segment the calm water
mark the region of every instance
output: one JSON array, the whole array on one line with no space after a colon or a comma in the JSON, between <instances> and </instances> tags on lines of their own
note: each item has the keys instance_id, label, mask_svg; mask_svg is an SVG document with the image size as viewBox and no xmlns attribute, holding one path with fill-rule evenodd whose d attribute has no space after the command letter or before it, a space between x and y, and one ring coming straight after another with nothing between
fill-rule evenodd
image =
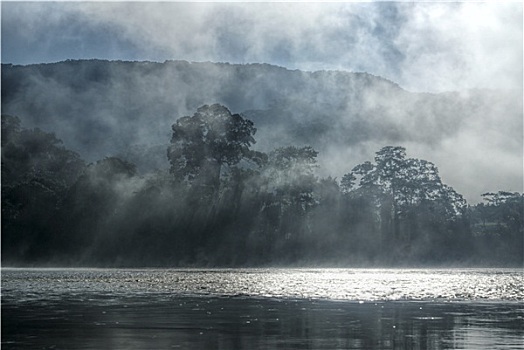
<instances>
[{"instance_id":1,"label":"calm water","mask_svg":"<svg viewBox=\"0 0 524 350\"><path fill-rule=\"evenodd\" d=\"M524 281L522 269L467 269L463 270L383 269L157 269L132 270L112 269L2 269L2 349L422 349L524 349Z\"/></svg>"}]
</instances>

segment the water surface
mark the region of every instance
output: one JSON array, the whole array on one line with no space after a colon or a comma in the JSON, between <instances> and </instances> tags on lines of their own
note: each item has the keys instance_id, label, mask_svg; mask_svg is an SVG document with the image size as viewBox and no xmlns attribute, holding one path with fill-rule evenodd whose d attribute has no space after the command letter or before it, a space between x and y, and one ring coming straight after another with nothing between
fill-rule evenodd
<instances>
[{"instance_id":1,"label":"water surface","mask_svg":"<svg viewBox=\"0 0 524 350\"><path fill-rule=\"evenodd\" d=\"M421 269L145 269L133 270L113 269L2 269L2 347L8 349L167 349L171 348L194 349L472 349L523 349L524 287L522 269L502 269L427 270Z\"/></svg>"}]
</instances>

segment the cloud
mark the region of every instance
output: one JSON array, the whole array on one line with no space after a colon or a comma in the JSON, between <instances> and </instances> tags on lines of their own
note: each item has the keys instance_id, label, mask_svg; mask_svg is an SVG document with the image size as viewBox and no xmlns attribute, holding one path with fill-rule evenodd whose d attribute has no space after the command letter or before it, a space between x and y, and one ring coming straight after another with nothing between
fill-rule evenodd
<instances>
[{"instance_id":1,"label":"cloud","mask_svg":"<svg viewBox=\"0 0 524 350\"><path fill-rule=\"evenodd\" d=\"M129 40L118 32L122 29L110 21L102 20L97 20L93 17L87 16L78 3L56 2L3 2L1 23L2 33L2 63L29 64L62 61L68 59L96 58L117 59L133 59L139 50L135 45L133 40Z\"/></svg>"},{"instance_id":2,"label":"cloud","mask_svg":"<svg viewBox=\"0 0 524 350\"><path fill-rule=\"evenodd\" d=\"M421 91L459 90L469 88L522 88L523 37L522 30L522 4L511 3L480 2L482 3L431 3L403 4L399 6L405 14L406 21L395 41L395 45L404 55L405 59L402 64L400 81L405 87Z\"/></svg>"},{"instance_id":3,"label":"cloud","mask_svg":"<svg viewBox=\"0 0 524 350\"><path fill-rule=\"evenodd\" d=\"M413 91L443 91L477 87L506 88L520 88L522 84L522 3L389 3L237 3L117 2L39 3L7 3L3 2L3 35L8 42L6 49L22 49L29 44L47 53L47 59L60 59L57 51L65 54L61 59L100 56L111 58L152 60L183 59L194 61L261 62L308 70L333 69L368 72L388 78ZM9 44L11 35L24 39L18 46ZM8 53L7 57L17 57L15 53ZM13 28L21 32L14 35Z\"/></svg>"}]
</instances>

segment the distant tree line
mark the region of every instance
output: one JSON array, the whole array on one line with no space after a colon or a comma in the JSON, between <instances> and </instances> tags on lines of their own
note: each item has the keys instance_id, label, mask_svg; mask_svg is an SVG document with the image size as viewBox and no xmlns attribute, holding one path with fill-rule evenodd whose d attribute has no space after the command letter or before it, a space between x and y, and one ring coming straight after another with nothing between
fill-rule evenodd
<instances>
[{"instance_id":1,"label":"distant tree line","mask_svg":"<svg viewBox=\"0 0 524 350\"><path fill-rule=\"evenodd\" d=\"M135 165L116 157L109 157L87 165L77 153L66 149L54 135L37 129L23 129L17 117L2 114L2 263L9 265L171 266L264 266L268 265L377 266L399 266L457 264L470 265L522 265L524 252L523 195L504 191L483 194L484 202L470 207L459 193L442 182L437 167L431 162L407 157L404 147L387 146L377 151L374 159L358 165L340 179L317 177L317 153L312 147L279 147L268 153L254 151L256 128L251 121L217 104L198 108L194 115L179 118L172 127L172 139L166 155L171 169L138 175Z\"/></svg>"}]
</instances>

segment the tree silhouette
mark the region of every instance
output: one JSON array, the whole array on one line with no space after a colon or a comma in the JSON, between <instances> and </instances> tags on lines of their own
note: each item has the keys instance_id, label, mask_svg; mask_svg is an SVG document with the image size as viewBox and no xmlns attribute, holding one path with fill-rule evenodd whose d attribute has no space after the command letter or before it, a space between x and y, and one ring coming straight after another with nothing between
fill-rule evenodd
<instances>
[{"instance_id":1,"label":"tree silhouette","mask_svg":"<svg viewBox=\"0 0 524 350\"><path fill-rule=\"evenodd\" d=\"M173 132L170 146L166 152L171 165L170 170L178 181L184 181L201 188L204 193L215 195L219 190L221 172L224 165L231 166L238 164L242 159L252 159L256 162L260 161L250 149L250 146L255 143L254 135L257 131L252 122L237 114L233 114L225 107L218 104L209 106L205 105L197 109L196 113L192 117L186 116L178 119L172 127Z\"/></svg>"},{"instance_id":2,"label":"tree silhouette","mask_svg":"<svg viewBox=\"0 0 524 350\"><path fill-rule=\"evenodd\" d=\"M359 188L354 192L359 196L369 197L374 205L381 234L380 243L383 247L395 245L401 250L395 254L401 255L418 254L422 251L426 252L427 247L431 247L435 240L444 241L440 244L439 250L449 245L450 237L445 237L447 225L463 215L466 209L466 202L454 189L442 183L437 167L433 163L423 160L411 158L406 158L405 148L401 147L387 146L376 152L375 163L366 162L356 166L346 178L354 174L360 176Z\"/></svg>"}]
</instances>

